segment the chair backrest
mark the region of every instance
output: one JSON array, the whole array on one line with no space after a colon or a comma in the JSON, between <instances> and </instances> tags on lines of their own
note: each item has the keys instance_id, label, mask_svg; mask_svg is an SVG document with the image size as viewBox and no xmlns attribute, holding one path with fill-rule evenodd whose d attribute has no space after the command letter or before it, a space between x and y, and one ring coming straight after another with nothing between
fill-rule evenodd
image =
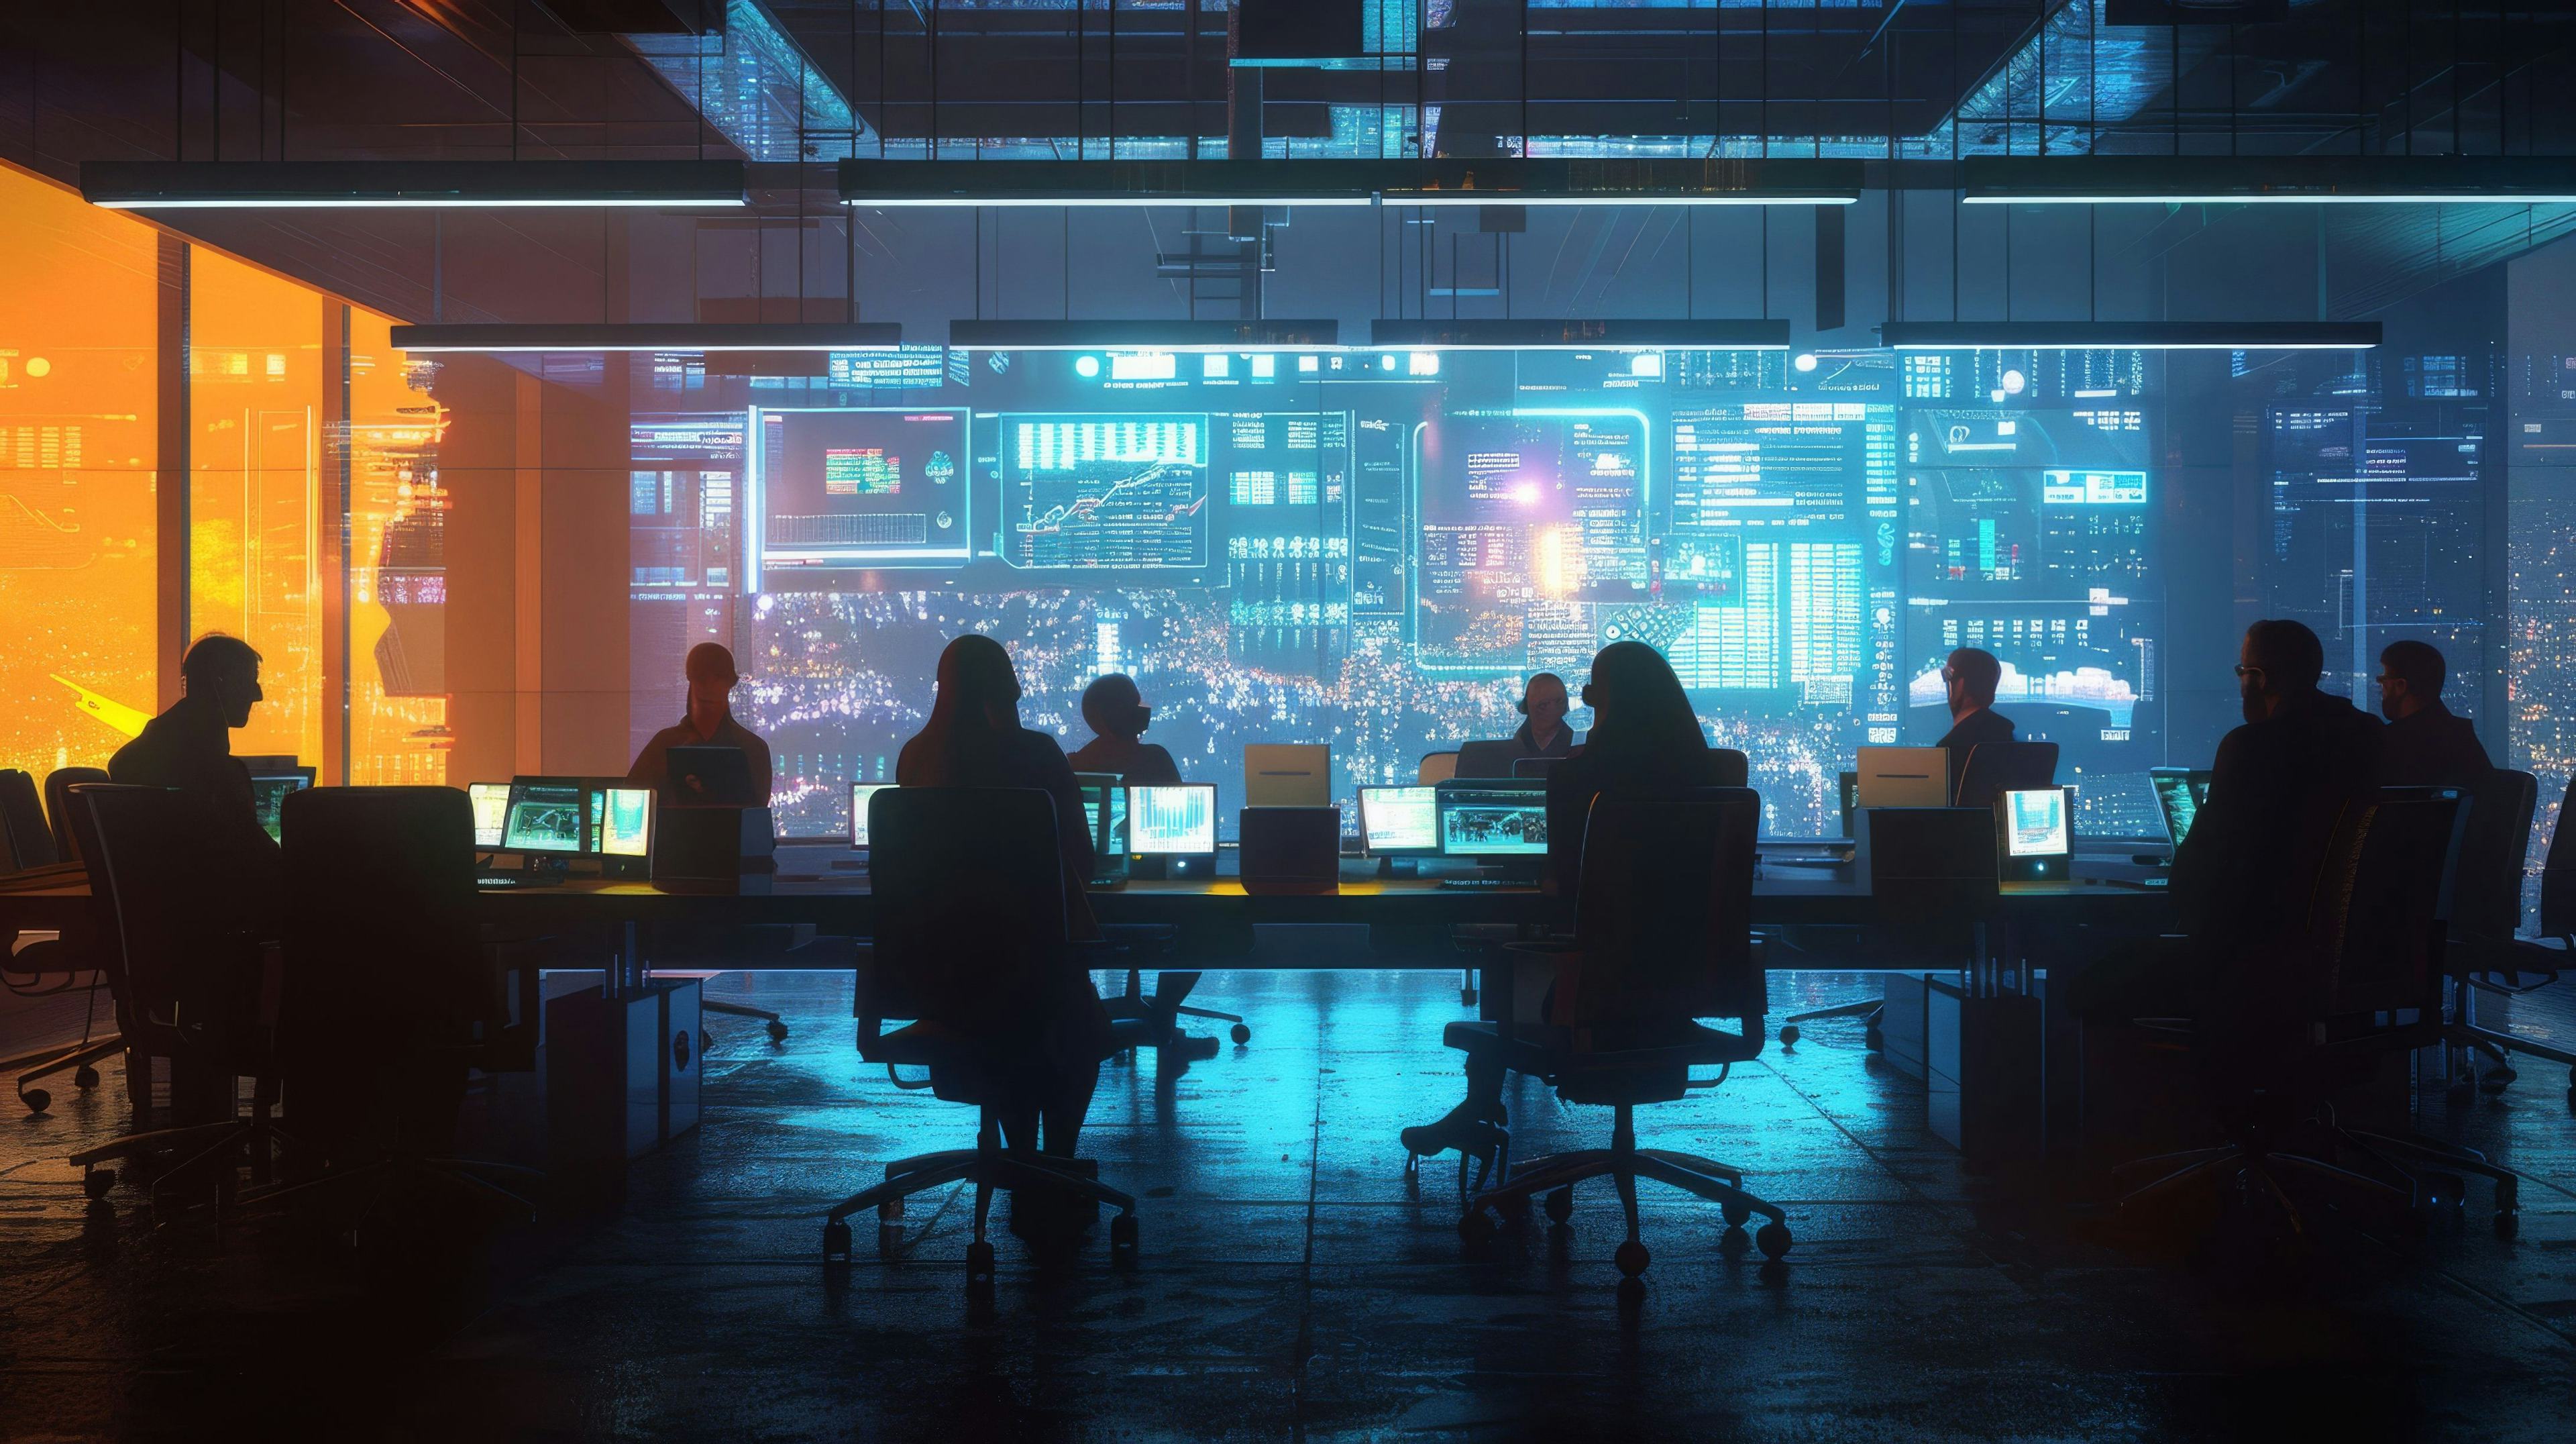
<instances>
[{"instance_id":1,"label":"chair backrest","mask_svg":"<svg viewBox=\"0 0 2576 1444\"><path fill-rule=\"evenodd\" d=\"M905 787L882 790L870 799L869 883L875 903L872 983L860 1000L864 1018L936 1018L965 1027L1005 999L1022 1001L1047 967L1061 965L1069 947L1067 901L1052 797L1038 789Z\"/></svg>"},{"instance_id":2,"label":"chair backrest","mask_svg":"<svg viewBox=\"0 0 2576 1444\"><path fill-rule=\"evenodd\" d=\"M458 1044L469 1025L507 1015L496 972L484 964L475 936L474 819L469 795L457 788L415 786L302 789L283 798L280 863L285 893L285 970L278 1022L281 1056L306 1054L331 1035L384 1038L397 1033Z\"/></svg>"},{"instance_id":3,"label":"chair backrest","mask_svg":"<svg viewBox=\"0 0 2576 1444\"><path fill-rule=\"evenodd\" d=\"M1419 760L1417 772L1417 785L1429 785L1451 780L1456 776L1459 753L1455 751L1427 753Z\"/></svg>"},{"instance_id":4,"label":"chair backrest","mask_svg":"<svg viewBox=\"0 0 2576 1444\"><path fill-rule=\"evenodd\" d=\"M2393 789L2347 804L2333 835L2309 907L2310 1017L2322 1020L2416 1008L2438 1023L2443 981L2441 963L2467 820L2466 795L2451 789Z\"/></svg>"},{"instance_id":5,"label":"chair backrest","mask_svg":"<svg viewBox=\"0 0 2576 1444\"><path fill-rule=\"evenodd\" d=\"M23 770L0 770L0 867L12 871L52 865L59 860L57 847L49 830L33 777Z\"/></svg>"},{"instance_id":6,"label":"chair backrest","mask_svg":"<svg viewBox=\"0 0 2576 1444\"><path fill-rule=\"evenodd\" d=\"M2576 841L2572 841L2568 821L2571 811L2576 811L2576 778L2572 778L2562 798L2543 865L2539 905L2538 931L2546 937L2564 937L2576 933Z\"/></svg>"},{"instance_id":7,"label":"chair backrest","mask_svg":"<svg viewBox=\"0 0 2576 1444\"><path fill-rule=\"evenodd\" d=\"M2508 943L2519 930L2531 828L2536 805L2537 781L2530 773L2498 769L2477 785L2469 801L2449 932L2457 940L2496 944Z\"/></svg>"},{"instance_id":8,"label":"chair backrest","mask_svg":"<svg viewBox=\"0 0 2576 1444\"><path fill-rule=\"evenodd\" d=\"M183 1002L204 997L199 985L209 982L225 955L225 920L234 915L211 894L213 835L203 811L177 789L83 783L71 793L82 856L87 859L97 944L91 953L107 973L123 1032L139 1047L138 1033L152 1029L166 1036L183 1022L192 1029L213 1019L180 1019Z\"/></svg>"},{"instance_id":9,"label":"chair backrest","mask_svg":"<svg viewBox=\"0 0 2576 1444\"><path fill-rule=\"evenodd\" d=\"M1971 748L1959 775L1954 806L1992 808L1998 795L2004 791L2043 789L2053 785L2059 754L2058 744L2051 742L1980 743Z\"/></svg>"},{"instance_id":10,"label":"chair backrest","mask_svg":"<svg viewBox=\"0 0 2576 1444\"><path fill-rule=\"evenodd\" d=\"M1508 739L1488 739L1464 742L1454 757L1451 776L1462 779L1510 778L1514 775L1513 764L1522 754L1518 742Z\"/></svg>"},{"instance_id":11,"label":"chair backrest","mask_svg":"<svg viewBox=\"0 0 2576 1444\"><path fill-rule=\"evenodd\" d=\"M109 783L109 775L104 769L84 767L57 768L47 776L44 786L44 802L55 844L58 862L79 862L85 858L78 844L78 833L73 824L74 810L70 801L70 789L76 786Z\"/></svg>"},{"instance_id":12,"label":"chair backrest","mask_svg":"<svg viewBox=\"0 0 2576 1444\"><path fill-rule=\"evenodd\" d=\"M1586 821L1582 870L1577 887L1576 938L1585 963L1572 1005L1563 1012L1574 1025L1713 1017L1758 1019L1768 1010L1763 976L1753 961L1750 922L1752 879L1760 815L1759 796L1744 788L1700 788L1653 796L1608 791L1594 798Z\"/></svg>"}]
</instances>

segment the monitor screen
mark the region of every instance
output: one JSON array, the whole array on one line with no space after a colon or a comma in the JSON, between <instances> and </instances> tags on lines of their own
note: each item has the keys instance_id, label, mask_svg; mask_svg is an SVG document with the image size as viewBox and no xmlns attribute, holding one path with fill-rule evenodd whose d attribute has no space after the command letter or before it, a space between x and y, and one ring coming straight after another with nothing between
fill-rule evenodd
<instances>
[{"instance_id":1,"label":"monitor screen","mask_svg":"<svg viewBox=\"0 0 2576 1444\"><path fill-rule=\"evenodd\" d=\"M573 855L584 851L586 797L582 783L569 779L521 779L511 784L502 847L513 852Z\"/></svg>"},{"instance_id":2,"label":"monitor screen","mask_svg":"<svg viewBox=\"0 0 2576 1444\"><path fill-rule=\"evenodd\" d=\"M591 793L593 814L592 825L598 851L602 856L637 858L649 856L654 793L646 788L604 788Z\"/></svg>"},{"instance_id":3,"label":"monitor screen","mask_svg":"<svg viewBox=\"0 0 2576 1444\"><path fill-rule=\"evenodd\" d=\"M1103 863L1126 853L1127 815L1126 789L1116 773L1076 773L1075 777L1085 811L1086 825L1091 835L1096 853Z\"/></svg>"},{"instance_id":4,"label":"monitor screen","mask_svg":"<svg viewBox=\"0 0 2576 1444\"><path fill-rule=\"evenodd\" d=\"M287 795L311 785L310 773L298 772L278 775L254 775L251 780L255 812L260 825L273 841L282 841L282 804Z\"/></svg>"},{"instance_id":5,"label":"monitor screen","mask_svg":"<svg viewBox=\"0 0 2576 1444\"><path fill-rule=\"evenodd\" d=\"M1216 852L1216 790L1213 783L1128 787L1127 817L1133 853L1151 855L1202 855Z\"/></svg>"},{"instance_id":6,"label":"monitor screen","mask_svg":"<svg viewBox=\"0 0 2576 1444\"><path fill-rule=\"evenodd\" d=\"M2060 788L2008 791L2002 795L2006 817L2006 848L2009 856L2017 858L2064 856L2072 852L2066 789Z\"/></svg>"},{"instance_id":7,"label":"monitor screen","mask_svg":"<svg viewBox=\"0 0 2576 1444\"><path fill-rule=\"evenodd\" d=\"M2195 820L2203 790L2191 772L2179 769L2153 769L2150 776L2171 842L2178 848Z\"/></svg>"},{"instance_id":8,"label":"monitor screen","mask_svg":"<svg viewBox=\"0 0 2576 1444\"><path fill-rule=\"evenodd\" d=\"M858 784L851 787L851 841L854 848L868 848L871 844L869 825L869 803L875 794L894 785L892 784Z\"/></svg>"},{"instance_id":9,"label":"monitor screen","mask_svg":"<svg viewBox=\"0 0 2576 1444\"><path fill-rule=\"evenodd\" d=\"M1365 851L1373 855L1437 852L1440 846L1436 788L1427 786L1361 787L1359 797Z\"/></svg>"},{"instance_id":10,"label":"monitor screen","mask_svg":"<svg viewBox=\"0 0 2576 1444\"><path fill-rule=\"evenodd\" d=\"M499 848L503 842L508 809L510 786L505 783L473 783L468 788L474 818L475 844L478 848Z\"/></svg>"},{"instance_id":11,"label":"monitor screen","mask_svg":"<svg viewBox=\"0 0 2576 1444\"><path fill-rule=\"evenodd\" d=\"M1440 852L1445 856L1542 857L1547 853L1546 795L1542 788L1479 784L1442 786L1435 789Z\"/></svg>"}]
</instances>

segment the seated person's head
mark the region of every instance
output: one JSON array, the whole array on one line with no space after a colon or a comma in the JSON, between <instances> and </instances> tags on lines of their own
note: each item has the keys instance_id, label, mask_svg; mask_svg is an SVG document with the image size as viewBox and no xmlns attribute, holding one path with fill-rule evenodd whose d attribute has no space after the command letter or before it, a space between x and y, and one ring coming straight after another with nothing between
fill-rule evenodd
<instances>
[{"instance_id":1,"label":"seated person's head","mask_svg":"<svg viewBox=\"0 0 2576 1444\"><path fill-rule=\"evenodd\" d=\"M2323 673L2324 654L2321 642L2310 628L2292 619L2265 619L2250 625L2243 639L2237 673L2245 718L2254 722L2270 716L2282 706L2314 692Z\"/></svg>"},{"instance_id":2,"label":"seated person's head","mask_svg":"<svg viewBox=\"0 0 2576 1444\"><path fill-rule=\"evenodd\" d=\"M932 721L941 722L943 713L951 726L972 718L994 729L1018 728L1017 704L1023 693L1010 658L1003 646L988 636L970 633L954 639L941 655L937 671L937 694Z\"/></svg>"},{"instance_id":3,"label":"seated person's head","mask_svg":"<svg viewBox=\"0 0 2576 1444\"><path fill-rule=\"evenodd\" d=\"M1666 659L1648 643L1622 640L1602 649L1595 657L1589 679L1582 690L1582 701L1594 711L1592 731L1587 735L1586 756L1607 744L1612 751L1701 751L1707 742L1682 686Z\"/></svg>"},{"instance_id":4,"label":"seated person's head","mask_svg":"<svg viewBox=\"0 0 2576 1444\"><path fill-rule=\"evenodd\" d=\"M240 639L219 634L207 634L192 645L182 659L181 671L185 695L211 704L230 729L246 726L254 705L265 698L258 679L262 656Z\"/></svg>"},{"instance_id":5,"label":"seated person's head","mask_svg":"<svg viewBox=\"0 0 2576 1444\"><path fill-rule=\"evenodd\" d=\"M2446 680L2446 661L2439 650L2424 642L2403 639L2386 647L2380 655L2381 671L2377 681L2380 688L2380 711L2391 721L2400 720L2438 702Z\"/></svg>"},{"instance_id":6,"label":"seated person's head","mask_svg":"<svg viewBox=\"0 0 2576 1444\"><path fill-rule=\"evenodd\" d=\"M686 657L685 672L688 684L688 707L691 718L713 722L729 713L729 694L740 679L731 652L719 643L707 642L693 647Z\"/></svg>"},{"instance_id":7,"label":"seated person's head","mask_svg":"<svg viewBox=\"0 0 2576 1444\"><path fill-rule=\"evenodd\" d=\"M1551 736L1562 727L1570 706L1569 694L1563 679L1552 673L1543 672L1531 675L1517 709L1528 718L1533 734Z\"/></svg>"},{"instance_id":8,"label":"seated person's head","mask_svg":"<svg viewBox=\"0 0 2576 1444\"><path fill-rule=\"evenodd\" d=\"M1081 697L1081 714L1094 733L1102 737L1133 741L1146 729L1150 721L1151 709L1142 703L1140 691L1134 681L1124 674L1107 674L1097 679L1086 688Z\"/></svg>"},{"instance_id":9,"label":"seated person's head","mask_svg":"<svg viewBox=\"0 0 2576 1444\"><path fill-rule=\"evenodd\" d=\"M1993 654L1978 648L1959 648L1950 653L1942 669L1950 709L1954 716L1993 704L2001 681L2001 664Z\"/></svg>"}]
</instances>

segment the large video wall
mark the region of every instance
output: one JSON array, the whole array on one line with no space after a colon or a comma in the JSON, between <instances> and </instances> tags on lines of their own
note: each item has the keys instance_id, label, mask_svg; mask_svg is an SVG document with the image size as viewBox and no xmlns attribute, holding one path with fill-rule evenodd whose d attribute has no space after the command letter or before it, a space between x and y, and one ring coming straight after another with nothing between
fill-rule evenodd
<instances>
[{"instance_id":1,"label":"large video wall","mask_svg":"<svg viewBox=\"0 0 2576 1444\"><path fill-rule=\"evenodd\" d=\"M1331 743L1338 789L1413 778L1422 755L1512 731L1521 678L1550 669L1580 688L1593 652L1624 637L1650 641L1671 658L1715 742L1747 751L1776 833L1837 829L1837 777L1861 744L1934 741L1947 725L1939 663L1952 646L1984 645L2004 660L2003 705L2030 735L2057 741L2099 828L2153 827L2139 772L2163 762L2150 363L2135 353L2051 353L2011 370L1990 354L1827 357L1805 370L1782 354L1723 352L962 352L835 357L830 377L770 386L740 409L639 414L634 424L638 678L675 676L677 652L703 636L730 640L751 679L740 708L773 741L783 831L817 835L845 829L849 783L890 780L897 751L927 716L938 651L960 631L988 632L1018 659L1026 723L1080 744L1079 692L1105 671L1135 675L1156 712L1151 732L1194 778L1218 783L1229 836L1246 742ZM634 721L639 735L668 722L677 695L647 686Z\"/></svg>"}]
</instances>

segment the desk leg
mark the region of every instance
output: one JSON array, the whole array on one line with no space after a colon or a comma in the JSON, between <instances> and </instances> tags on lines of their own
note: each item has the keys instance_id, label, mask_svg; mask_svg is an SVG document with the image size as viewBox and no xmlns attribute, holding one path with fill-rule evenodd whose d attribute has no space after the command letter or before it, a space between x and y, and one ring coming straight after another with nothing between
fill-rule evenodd
<instances>
[{"instance_id":1,"label":"desk leg","mask_svg":"<svg viewBox=\"0 0 2576 1444\"><path fill-rule=\"evenodd\" d=\"M622 947L604 973L603 992L605 997L615 999L639 989L642 984L643 962L640 939L640 925L632 920L622 924Z\"/></svg>"}]
</instances>

